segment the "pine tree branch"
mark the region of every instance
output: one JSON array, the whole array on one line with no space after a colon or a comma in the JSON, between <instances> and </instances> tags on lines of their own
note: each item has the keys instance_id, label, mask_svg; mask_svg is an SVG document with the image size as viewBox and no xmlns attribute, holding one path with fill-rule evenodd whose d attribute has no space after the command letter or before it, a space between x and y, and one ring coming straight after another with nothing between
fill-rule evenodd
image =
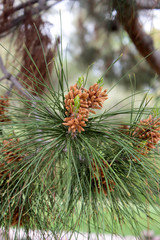
<instances>
[{"instance_id":1,"label":"pine tree branch","mask_svg":"<svg viewBox=\"0 0 160 240\"><path fill-rule=\"evenodd\" d=\"M136 9L141 10L149 10L156 9L160 9L160 2L157 0L136 0Z\"/></svg>"},{"instance_id":2,"label":"pine tree branch","mask_svg":"<svg viewBox=\"0 0 160 240\"><path fill-rule=\"evenodd\" d=\"M5 96L9 97L9 96L11 93L14 86L14 82L13 84L12 82L9 88L5 94Z\"/></svg>"},{"instance_id":3,"label":"pine tree branch","mask_svg":"<svg viewBox=\"0 0 160 240\"><path fill-rule=\"evenodd\" d=\"M18 11L27 7L33 7L31 6L38 2L38 0L31 0L29 1L25 2L27 3L22 3L17 6L13 9L13 13L14 12ZM10 9L8 9L4 12L8 15L10 14ZM3 13L0 17L0 19L3 18ZM45 0L47 1L49 0Z\"/></svg>"},{"instance_id":4,"label":"pine tree branch","mask_svg":"<svg viewBox=\"0 0 160 240\"><path fill-rule=\"evenodd\" d=\"M132 1L128 0L126 0L124 4L122 9L120 3L118 0L114 0L114 7L117 11L118 15L118 18L120 22L128 34L134 44L136 48L142 56L146 58L146 60L153 70L159 75L160 75L160 52L155 50L154 46L153 39L144 31L142 26L139 21L138 17L138 13Z\"/></svg>"},{"instance_id":5,"label":"pine tree branch","mask_svg":"<svg viewBox=\"0 0 160 240\"><path fill-rule=\"evenodd\" d=\"M32 16L37 15L41 15L39 14L43 11L46 11L57 4L63 1L64 0L57 0L49 4L46 3L50 1L48 0L45 1L31 0L23 4L18 5L17 7L13 8L11 16L13 16L15 12L24 10L23 13L24 11L23 15L17 16L10 19L12 20L5 22L3 22L3 11L2 14L0 17L0 26L1 24L0 31L0 37L3 37L9 34L7 33L11 31L15 28L22 24L28 16L28 11ZM37 6L35 7L32 6L36 3L39 3L35 5Z\"/></svg>"},{"instance_id":6,"label":"pine tree branch","mask_svg":"<svg viewBox=\"0 0 160 240\"><path fill-rule=\"evenodd\" d=\"M7 79L11 81L20 93L28 99L31 100L35 99L35 97L34 97L25 89L24 88L15 77L8 72L4 65L1 56L0 59L0 68L2 72L4 75L1 79L1 80L3 79Z\"/></svg>"},{"instance_id":7,"label":"pine tree branch","mask_svg":"<svg viewBox=\"0 0 160 240\"><path fill-rule=\"evenodd\" d=\"M5 78L6 80L6 76L4 76L0 78L0 81L4 80Z\"/></svg>"}]
</instances>

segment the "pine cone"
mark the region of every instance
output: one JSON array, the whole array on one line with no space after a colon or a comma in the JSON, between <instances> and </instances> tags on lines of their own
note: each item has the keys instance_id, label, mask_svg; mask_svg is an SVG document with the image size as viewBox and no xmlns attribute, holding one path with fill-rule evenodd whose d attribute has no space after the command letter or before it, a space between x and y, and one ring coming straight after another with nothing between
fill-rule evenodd
<instances>
[{"instance_id":1,"label":"pine cone","mask_svg":"<svg viewBox=\"0 0 160 240\"><path fill-rule=\"evenodd\" d=\"M105 100L108 99L108 95L106 94L107 90L104 90L102 93L102 87L98 87L100 86L96 83L90 87L88 91L89 96L88 105L89 103L89 108L96 109L101 109L103 105L102 105ZM95 111L90 111L93 112Z\"/></svg>"},{"instance_id":2,"label":"pine cone","mask_svg":"<svg viewBox=\"0 0 160 240\"><path fill-rule=\"evenodd\" d=\"M69 92L65 97L65 107L67 111L66 110L65 114L70 117L65 117L63 125L68 126L68 131L73 133L74 135L76 131L77 130L80 134L82 130L83 131L84 131L83 127L86 126L85 122L88 121L88 117L89 115L87 99L88 97L87 90L83 89L78 89L77 84L74 84L76 85L70 87L70 91ZM74 101L77 96L78 96L80 101L80 105L78 111L79 112L75 112L75 101Z\"/></svg>"},{"instance_id":3,"label":"pine cone","mask_svg":"<svg viewBox=\"0 0 160 240\"><path fill-rule=\"evenodd\" d=\"M160 128L160 118L156 119L151 115L150 114L148 119L141 120L140 122L133 132L131 136L137 138L141 139L141 143L137 144L137 141L135 141L137 145L138 146L135 146L137 152L144 156L147 156L150 150L155 148L158 143L160 140L160 132L159 134ZM125 125L122 125L121 128L122 129L121 131L126 134L128 135L130 134L129 129L129 127ZM137 162L137 159L135 159L133 160ZM142 159L138 158L139 161Z\"/></svg>"},{"instance_id":4,"label":"pine cone","mask_svg":"<svg viewBox=\"0 0 160 240\"><path fill-rule=\"evenodd\" d=\"M135 136L145 141L146 139L146 146L148 150L153 149L154 149L156 144L160 141L160 132L159 134L160 128L160 119L154 119L152 115L149 115L149 118L144 120L141 120L139 125L135 130L133 134Z\"/></svg>"},{"instance_id":5,"label":"pine cone","mask_svg":"<svg viewBox=\"0 0 160 240\"><path fill-rule=\"evenodd\" d=\"M65 97L65 102L64 100L66 110L67 110L65 113L67 117L64 120L64 121L63 125L68 126L68 131L72 133L72 136L75 136L77 130L80 134L82 130L83 131L89 116L89 112L95 114L95 111L94 111L89 108L100 109L102 108L102 103L108 98L106 93L106 89L103 93L102 91L102 87L100 87L97 83L90 87L89 91L82 87L78 88L77 84L74 84L76 85L70 87L70 91L69 92ZM76 97L77 98L79 99L79 104L78 109L75 102Z\"/></svg>"},{"instance_id":6,"label":"pine cone","mask_svg":"<svg viewBox=\"0 0 160 240\"><path fill-rule=\"evenodd\" d=\"M67 122L62 124L69 127L68 130L70 132L75 133L77 129L79 133L82 133L80 132L85 130L82 128L86 126L85 121L88 121L88 119L83 117L83 115L81 114L77 114L76 118L74 114L71 115L71 116L64 119L65 122Z\"/></svg>"}]
</instances>

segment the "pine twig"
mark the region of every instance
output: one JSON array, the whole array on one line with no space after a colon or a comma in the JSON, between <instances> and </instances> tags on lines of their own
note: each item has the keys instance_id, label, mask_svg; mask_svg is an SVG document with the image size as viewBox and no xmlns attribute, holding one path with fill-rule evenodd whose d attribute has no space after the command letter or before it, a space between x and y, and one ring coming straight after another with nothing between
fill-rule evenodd
<instances>
[{"instance_id":1,"label":"pine twig","mask_svg":"<svg viewBox=\"0 0 160 240\"><path fill-rule=\"evenodd\" d=\"M0 37L3 37L7 35L8 33L8 32L12 31L21 24L23 23L28 16L28 13L29 11L33 17L35 15L40 15L42 11L46 11L49 9L64 0L57 0L56 2L48 4L46 3L50 0L47 0L45 4L41 4L40 1L32 0L33 1L29 1L24 4L20 4L20 5L14 8L13 7L13 11L12 16L15 12L19 11L24 10L24 14L21 14L21 15L17 17L17 16L10 21L6 23L1 26L0 31ZM1 14L0 16L0 22L2 25L3 21L3 19ZM38 5L39 6L33 7L33 6L36 2ZM28 6L30 9L28 12L27 8Z\"/></svg>"},{"instance_id":2,"label":"pine twig","mask_svg":"<svg viewBox=\"0 0 160 240\"><path fill-rule=\"evenodd\" d=\"M6 76L4 76L0 78L0 81L4 80L5 78L6 80Z\"/></svg>"},{"instance_id":3,"label":"pine twig","mask_svg":"<svg viewBox=\"0 0 160 240\"><path fill-rule=\"evenodd\" d=\"M9 95L10 95L12 90L14 86L14 82L13 84L12 82L9 88L5 94L5 96L9 97Z\"/></svg>"},{"instance_id":4,"label":"pine twig","mask_svg":"<svg viewBox=\"0 0 160 240\"><path fill-rule=\"evenodd\" d=\"M4 65L1 56L0 58L0 68L4 75L1 79L1 80L3 79L7 79L11 81L20 93L26 97L27 99L32 100L35 98L25 89L24 88L14 76L8 72Z\"/></svg>"}]
</instances>

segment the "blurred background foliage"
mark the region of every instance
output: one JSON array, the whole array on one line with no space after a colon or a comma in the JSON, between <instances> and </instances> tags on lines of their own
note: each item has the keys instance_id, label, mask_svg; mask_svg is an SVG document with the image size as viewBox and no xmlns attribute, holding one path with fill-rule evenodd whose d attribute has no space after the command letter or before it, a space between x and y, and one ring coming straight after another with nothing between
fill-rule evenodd
<instances>
[{"instance_id":1,"label":"blurred background foliage","mask_svg":"<svg viewBox=\"0 0 160 240\"><path fill-rule=\"evenodd\" d=\"M135 45L127 32L124 28L122 23L120 22L116 8L111 3L117 1L79 1L79 11L76 17L76 30L74 39L71 45L73 55L78 62L80 66L87 66L95 62L95 68L102 72L106 70L121 53L123 53L123 55L117 63L110 69L105 76L106 77L106 81L112 83L127 73L133 66L138 65L129 73L134 73L136 77L136 83L137 89L142 89L153 85L153 80L155 80L155 71L147 63L147 61L137 64L142 59L142 54L140 55ZM151 14L151 10L139 11L135 9L136 1L130 1L133 5L130 4L131 9L133 7L133 14L137 15L136 18L146 18L146 13L148 16L148 23L155 20L148 15ZM153 40L158 48L159 31L153 28L152 28L148 36L144 32L144 38L149 37L147 38L151 41L148 45L152 44ZM120 14L127 14L125 9L122 8L126 1L119 1L119 8ZM141 25L139 31L135 33L135 41L141 40L143 45L144 39L139 39L138 36L143 30L143 25ZM127 89L130 85L130 81L127 74L122 83ZM133 21L129 16L127 21ZM135 31L132 25L130 31ZM78 48L79 51L73 51Z\"/></svg>"},{"instance_id":2,"label":"blurred background foliage","mask_svg":"<svg viewBox=\"0 0 160 240\"><path fill-rule=\"evenodd\" d=\"M136 81L136 89L152 88L155 91L159 85L158 81L160 72L160 53L155 49L159 48L159 27L156 23L160 16L159 11L159 5L158 1L136 0L119 0L102 0L68 0L38 0L2 0L0 7L0 36L1 42L4 46L21 59L25 68L35 72L36 70L31 62L24 49L24 44L30 52L40 71L43 77L47 79L44 70L44 62L41 49L41 45L35 30L34 23L39 31L47 61L51 63L53 58L56 54L55 43L55 32L58 39L60 37L59 10L61 11L62 19L62 28L63 40L67 44L69 55L69 64L71 78L75 77L86 70L89 65L93 64L92 69L93 77L104 73L111 64L122 54L124 54L119 60L105 75L105 82L112 84L124 76L122 84L125 89L129 89L130 85L130 79L129 74L133 74ZM18 78L24 80L31 90L33 83L30 83L29 78L24 79L21 74ZM50 72L54 66L50 63ZM23 73L26 71L19 66ZM44 90L41 85L40 92ZM151 54L147 59L142 59ZM1 53L5 53L1 47ZM36 76L40 78L38 72ZM55 31L59 29L59 33Z\"/></svg>"}]
</instances>

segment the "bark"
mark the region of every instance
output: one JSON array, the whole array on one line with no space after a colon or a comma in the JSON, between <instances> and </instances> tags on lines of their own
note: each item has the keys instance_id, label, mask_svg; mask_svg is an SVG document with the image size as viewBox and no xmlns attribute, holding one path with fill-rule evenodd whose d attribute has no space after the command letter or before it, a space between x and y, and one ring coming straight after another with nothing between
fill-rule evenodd
<instances>
[{"instance_id":1,"label":"bark","mask_svg":"<svg viewBox=\"0 0 160 240\"><path fill-rule=\"evenodd\" d=\"M144 31L142 26L139 21L138 17L138 13L135 1L127 0L123 1L123 5L119 5L121 1L117 0L114 0L114 8L116 9L118 16L119 21L126 31L134 44L136 48L142 56L146 58L146 60L153 70L159 75L160 75L160 52L158 51L154 48L154 44L152 38Z\"/></svg>"}]
</instances>

